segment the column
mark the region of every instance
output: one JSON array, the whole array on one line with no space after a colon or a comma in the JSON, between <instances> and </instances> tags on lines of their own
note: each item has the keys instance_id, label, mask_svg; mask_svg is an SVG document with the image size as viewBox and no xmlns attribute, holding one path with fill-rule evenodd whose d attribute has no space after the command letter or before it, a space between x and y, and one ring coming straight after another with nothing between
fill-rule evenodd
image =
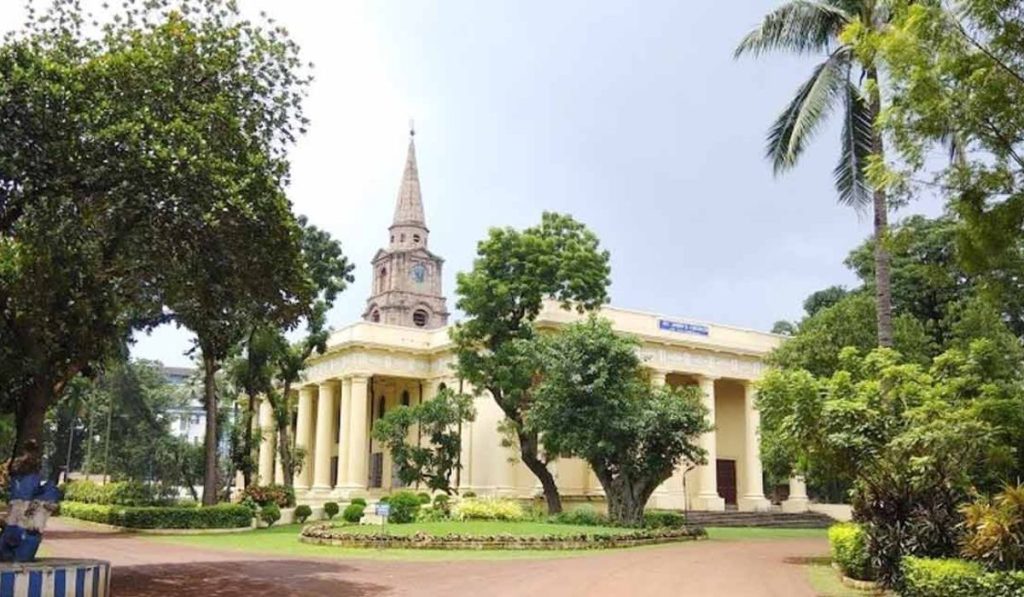
<instances>
[{"instance_id":1,"label":"column","mask_svg":"<svg viewBox=\"0 0 1024 597\"><path fill-rule=\"evenodd\" d=\"M686 496L684 490L685 463L681 462L673 472L671 476L660 484L652 494L650 502L651 507L670 509L684 509L686 505ZM650 373L651 384L655 387L668 387L667 376L669 372L653 369Z\"/></svg>"},{"instance_id":2,"label":"column","mask_svg":"<svg viewBox=\"0 0 1024 597\"><path fill-rule=\"evenodd\" d=\"M744 383L745 431L744 493L739 499L739 509L746 511L760 511L770 509L770 503L765 497L763 491L762 466L760 456L759 437L759 412L755 407L756 393L751 382Z\"/></svg>"},{"instance_id":3,"label":"column","mask_svg":"<svg viewBox=\"0 0 1024 597\"><path fill-rule=\"evenodd\" d=\"M654 386L659 387L667 385L667 372L658 370L651 370L651 381Z\"/></svg>"},{"instance_id":4,"label":"column","mask_svg":"<svg viewBox=\"0 0 1024 597\"><path fill-rule=\"evenodd\" d=\"M787 500L782 503L783 512L794 513L805 512L809 510L809 501L806 490L806 485L804 477L797 475L793 475L789 480L789 496Z\"/></svg>"},{"instance_id":5,"label":"column","mask_svg":"<svg viewBox=\"0 0 1024 597\"><path fill-rule=\"evenodd\" d=\"M351 381L352 402L348 428L349 435L347 459L348 463L348 472L347 479L349 488L356 490L365 490L368 485L368 467L369 453L368 420L369 408L368 377L353 377Z\"/></svg>"},{"instance_id":6,"label":"column","mask_svg":"<svg viewBox=\"0 0 1024 597\"><path fill-rule=\"evenodd\" d=\"M341 382L341 403L339 411L339 425L337 473L337 483L339 487L346 487L350 484L348 476L349 433L348 424L351 418L352 398L352 378L344 378Z\"/></svg>"},{"instance_id":7,"label":"column","mask_svg":"<svg viewBox=\"0 0 1024 597\"><path fill-rule=\"evenodd\" d=\"M717 431L713 429L700 437L700 445L707 453L707 464L698 468L699 490L695 505L697 509L715 511L721 511L725 509L725 500L718 494L717 473ZM703 403L708 412L708 419L712 426L716 425L715 390L715 377L701 376L698 381L703 397Z\"/></svg>"},{"instance_id":8,"label":"column","mask_svg":"<svg viewBox=\"0 0 1024 597\"><path fill-rule=\"evenodd\" d=\"M296 437L296 447L300 450L304 450L305 454L302 460L302 466L295 480L296 488L307 489L311 487L313 475L313 403L316 392L316 386L308 385L300 388L297 410Z\"/></svg>"},{"instance_id":9,"label":"column","mask_svg":"<svg viewBox=\"0 0 1024 597\"><path fill-rule=\"evenodd\" d=\"M329 491L331 487L330 467L333 444L331 435L334 406L337 393L336 381L332 380L320 384L318 390L316 430L314 457L314 474L313 489L319 491Z\"/></svg>"},{"instance_id":10,"label":"column","mask_svg":"<svg viewBox=\"0 0 1024 597\"><path fill-rule=\"evenodd\" d=\"M273 482L273 472L275 456L273 414L272 406L266 397L262 397L259 402L258 413L258 423L260 438L260 443L258 465L258 484L269 484Z\"/></svg>"},{"instance_id":11,"label":"column","mask_svg":"<svg viewBox=\"0 0 1024 597\"><path fill-rule=\"evenodd\" d=\"M460 463L462 468L459 472L459 484L458 488L460 493L473 490L472 473L473 464L472 460L473 450L473 421L464 421L461 423L460 436ZM456 382L455 390L458 387ZM474 396L473 401L477 400Z\"/></svg>"}]
</instances>

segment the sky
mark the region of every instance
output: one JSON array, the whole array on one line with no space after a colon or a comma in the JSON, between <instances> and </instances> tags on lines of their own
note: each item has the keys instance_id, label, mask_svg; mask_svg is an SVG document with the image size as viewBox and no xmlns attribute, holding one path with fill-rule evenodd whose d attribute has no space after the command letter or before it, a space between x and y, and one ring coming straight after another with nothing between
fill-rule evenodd
<instances>
[{"instance_id":1,"label":"sky","mask_svg":"<svg viewBox=\"0 0 1024 597\"><path fill-rule=\"evenodd\" d=\"M386 243L407 147L409 119L415 119L417 156L432 251L446 258L443 285L453 310L455 274L471 267L477 242L494 226L528 227L545 211L568 212L594 230L612 257L611 304L692 321L707 321L768 331L778 319L799 319L806 295L831 284L857 284L842 262L848 251L871 234L871 217L837 204L831 174L838 156L839 123L823 128L796 169L777 178L764 157L764 137L771 123L813 67L816 57L773 56L735 61L731 53L742 36L779 2L768 0L714 2L574 0L543 1L298 0L238 0L242 10L255 16L262 9L286 28L315 67L306 107L311 129L292 150L292 183L288 193L296 210L341 241L345 252L356 265L356 281L339 298L328 319L335 329L358 320L370 291L370 258ZM190 333L168 326L138 337L132 355L174 365L189 365ZM18 27L25 17L21 0L0 0L0 33ZM915 213L938 214L942 206L936 198L923 198L897 213L896 219ZM101 1L83 0L83 6L99 6Z\"/></svg>"}]
</instances>

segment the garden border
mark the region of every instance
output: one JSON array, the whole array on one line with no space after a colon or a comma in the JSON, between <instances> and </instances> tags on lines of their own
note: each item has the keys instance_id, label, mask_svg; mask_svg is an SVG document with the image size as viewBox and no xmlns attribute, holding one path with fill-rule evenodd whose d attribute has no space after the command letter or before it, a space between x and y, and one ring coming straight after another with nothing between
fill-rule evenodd
<instances>
[{"instance_id":1,"label":"garden border","mask_svg":"<svg viewBox=\"0 0 1024 597\"><path fill-rule=\"evenodd\" d=\"M623 548L707 539L707 532L701 527L688 527L672 529L640 530L619 534L597 533L593 534L547 535L467 535L461 534L433 535L421 532L410 535L396 535L385 533L359 534L337 531L344 528L322 523L305 526L302 530L299 539L302 543L350 548L373 549L491 550L561 550L570 551Z\"/></svg>"},{"instance_id":2,"label":"garden border","mask_svg":"<svg viewBox=\"0 0 1024 597\"><path fill-rule=\"evenodd\" d=\"M119 533L149 535L197 535L228 534L241 532L254 531L257 527L254 523L246 527L202 528L178 529L161 529L126 527L101 523L66 515L57 517L75 521L74 524L91 527L97 530L104 530Z\"/></svg>"}]
</instances>

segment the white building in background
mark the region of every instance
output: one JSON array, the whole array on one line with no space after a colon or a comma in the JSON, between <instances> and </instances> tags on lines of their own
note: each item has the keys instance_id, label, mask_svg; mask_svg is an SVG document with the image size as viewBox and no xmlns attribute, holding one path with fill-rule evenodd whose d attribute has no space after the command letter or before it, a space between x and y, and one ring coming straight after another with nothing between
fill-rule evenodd
<instances>
[{"instance_id":1,"label":"white building in background","mask_svg":"<svg viewBox=\"0 0 1024 597\"><path fill-rule=\"evenodd\" d=\"M163 367L162 371L169 384L178 392L187 396L187 401L183 401L184 406L169 409L167 414L169 421L171 433L177 437L184 438L193 443L200 443L204 440L206 417L201 395L192 382L197 372L193 368L173 367Z\"/></svg>"}]
</instances>

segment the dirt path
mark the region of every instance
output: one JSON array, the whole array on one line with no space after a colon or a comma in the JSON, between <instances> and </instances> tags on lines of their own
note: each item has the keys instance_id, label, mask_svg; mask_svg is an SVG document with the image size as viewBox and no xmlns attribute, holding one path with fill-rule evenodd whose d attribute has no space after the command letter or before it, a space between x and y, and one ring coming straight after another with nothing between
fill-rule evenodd
<instances>
[{"instance_id":1,"label":"dirt path","mask_svg":"<svg viewBox=\"0 0 1024 597\"><path fill-rule=\"evenodd\" d=\"M284 559L265 554L199 549L113 534L76 530L55 522L44 543L49 556L86 556L111 560L114 566L112 587L115 597L185 595L200 597L227 597L260 595L423 596L484 595L488 597L531 595L585 596L672 595L814 597L802 560L827 553L826 541L818 539L746 541L709 541L591 554L573 558L493 561L410 562L328 559Z\"/></svg>"}]
</instances>

